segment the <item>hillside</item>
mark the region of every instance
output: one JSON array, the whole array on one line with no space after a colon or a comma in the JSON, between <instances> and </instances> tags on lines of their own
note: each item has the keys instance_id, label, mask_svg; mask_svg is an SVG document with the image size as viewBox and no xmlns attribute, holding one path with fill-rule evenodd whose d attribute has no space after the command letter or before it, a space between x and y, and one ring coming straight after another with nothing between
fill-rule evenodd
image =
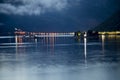
<instances>
[{"instance_id":1,"label":"hillside","mask_svg":"<svg viewBox=\"0 0 120 80\"><path fill-rule=\"evenodd\" d=\"M94 28L93 29L93 30L98 31L115 31L120 30L120 11L119 11L114 14L109 18L99 25Z\"/></svg>"}]
</instances>

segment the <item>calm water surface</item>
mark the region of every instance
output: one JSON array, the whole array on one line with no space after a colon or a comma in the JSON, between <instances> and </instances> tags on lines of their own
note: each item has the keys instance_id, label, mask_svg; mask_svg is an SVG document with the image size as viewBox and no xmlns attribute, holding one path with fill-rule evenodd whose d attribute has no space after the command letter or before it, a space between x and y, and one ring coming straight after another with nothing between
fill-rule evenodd
<instances>
[{"instance_id":1,"label":"calm water surface","mask_svg":"<svg viewBox=\"0 0 120 80\"><path fill-rule=\"evenodd\" d=\"M116 36L110 35L112 36L106 36L102 35L97 39L89 38L79 39L75 39L72 37L64 37L59 38L53 37L49 38L33 39L25 39L20 37L12 38L0 38L0 80L120 80L120 36Z\"/></svg>"}]
</instances>

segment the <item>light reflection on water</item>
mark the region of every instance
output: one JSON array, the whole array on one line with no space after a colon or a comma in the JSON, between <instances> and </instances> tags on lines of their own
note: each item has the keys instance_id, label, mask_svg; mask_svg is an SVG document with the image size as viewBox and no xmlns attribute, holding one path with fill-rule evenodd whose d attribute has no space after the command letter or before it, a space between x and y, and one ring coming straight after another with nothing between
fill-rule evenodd
<instances>
[{"instance_id":1,"label":"light reflection on water","mask_svg":"<svg viewBox=\"0 0 120 80\"><path fill-rule=\"evenodd\" d=\"M85 38L83 39L77 40L71 37L67 38L63 37L65 38L48 37L39 39L25 39L21 37L17 37L13 40L12 38L11 40L5 39L1 39L0 48L0 80L118 80L120 79L119 75L120 71L120 37L118 36L107 36L103 35L98 39Z\"/></svg>"}]
</instances>

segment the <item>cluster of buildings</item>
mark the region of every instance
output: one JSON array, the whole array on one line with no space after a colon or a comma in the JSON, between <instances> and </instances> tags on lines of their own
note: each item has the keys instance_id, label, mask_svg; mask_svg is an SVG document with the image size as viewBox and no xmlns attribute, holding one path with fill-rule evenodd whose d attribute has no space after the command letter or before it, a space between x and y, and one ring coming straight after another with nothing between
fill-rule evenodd
<instances>
[{"instance_id":1,"label":"cluster of buildings","mask_svg":"<svg viewBox=\"0 0 120 80\"><path fill-rule=\"evenodd\" d=\"M35 37L63 37L74 36L74 32L63 32L57 33L59 32L55 33L57 32L48 32L50 33L46 32L27 32L20 29L15 28L15 33L14 31L15 35L19 35L27 37L32 37L30 38Z\"/></svg>"},{"instance_id":2,"label":"cluster of buildings","mask_svg":"<svg viewBox=\"0 0 120 80\"><path fill-rule=\"evenodd\" d=\"M87 37L85 36L90 37L96 37L100 35L120 35L120 31L97 31L89 30L86 32L81 32L79 31L75 32L75 37L79 38L80 37Z\"/></svg>"},{"instance_id":3,"label":"cluster of buildings","mask_svg":"<svg viewBox=\"0 0 120 80\"><path fill-rule=\"evenodd\" d=\"M53 32L49 33L45 32L27 32L20 29L15 28L15 33L14 31L15 35L21 35L27 37L31 37L35 38L36 37L65 37L72 36L77 38L84 37L96 37L100 35L120 35L120 31L107 31L99 32L97 31L89 30L86 32L76 31L78 32L69 32L59 33Z\"/></svg>"}]
</instances>

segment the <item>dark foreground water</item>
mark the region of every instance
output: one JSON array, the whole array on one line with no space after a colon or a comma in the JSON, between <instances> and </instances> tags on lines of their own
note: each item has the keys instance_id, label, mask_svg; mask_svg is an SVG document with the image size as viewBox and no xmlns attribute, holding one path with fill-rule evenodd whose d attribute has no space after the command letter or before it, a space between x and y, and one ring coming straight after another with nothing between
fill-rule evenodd
<instances>
[{"instance_id":1,"label":"dark foreground water","mask_svg":"<svg viewBox=\"0 0 120 80\"><path fill-rule=\"evenodd\" d=\"M102 35L98 39L88 38L90 39L83 38L85 39L80 39L78 40L71 37L67 38L57 38L53 37L51 38L31 39L22 39L21 37L11 38L0 38L0 80L120 80L120 36L116 36L110 35L112 36L106 36Z\"/></svg>"}]
</instances>

